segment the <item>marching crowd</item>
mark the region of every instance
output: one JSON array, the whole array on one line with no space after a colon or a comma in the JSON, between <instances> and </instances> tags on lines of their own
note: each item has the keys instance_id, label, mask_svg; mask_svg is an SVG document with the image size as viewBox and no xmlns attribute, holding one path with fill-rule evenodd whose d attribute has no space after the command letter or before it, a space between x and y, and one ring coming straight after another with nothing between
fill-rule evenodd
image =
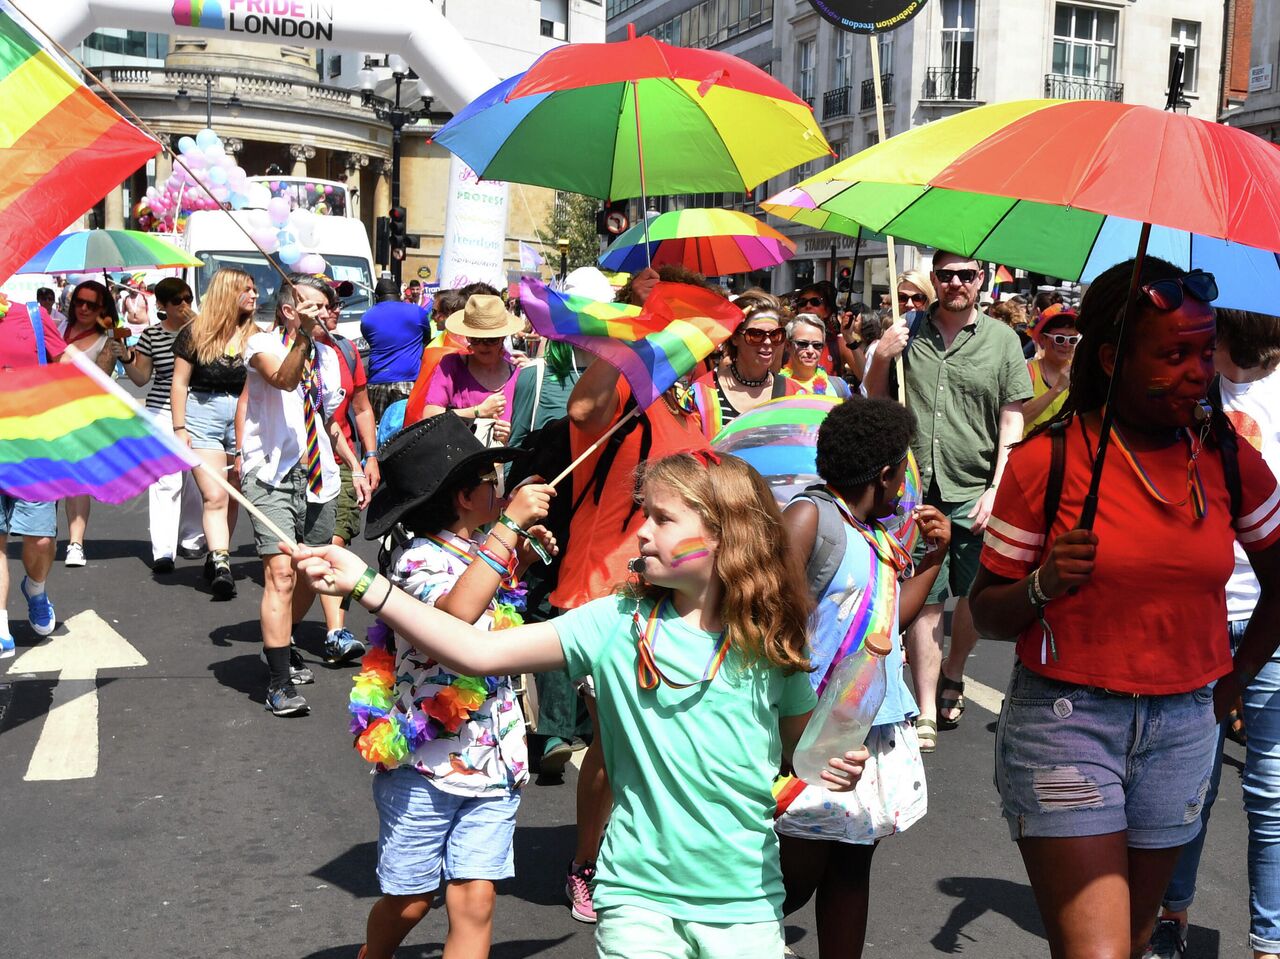
<instances>
[{"instance_id":1,"label":"marching crowd","mask_svg":"<svg viewBox=\"0 0 1280 959\"><path fill-rule=\"evenodd\" d=\"M1056 957L1183 957L1199 858L1219 781L1225 734L1248 737L1243 791L1249 820L1250 939L1256 958L1280 954L1280 661L1273 656L1280 631L1280 328L1273 319L1214 307L1215 279L1147 257L1128 337L1119 334L1133 263L1103 272L1075 306L1053 293L986 304L982 263L939 250L929 271L903 273L894 292L901 315L839 301L834 285L821 282L783 298L755 289L733 298L742 320L719 352L643 411L617 369L564 342L540 340L498 291L481 283L423 298L384 279L361 325L368 355L336 333L340 292L324 277L291 274L262 323L254 278L231 268L215 273L195 313L191 288L176 278L155 285L156 322L130 329L106 285L85 280L68 293L65 318L49 289L34 316L16 303L0 319L0 369L63 361L76 351L141 388L154 423L198 455L202 468L158 480L149 493L153 573L199 558L215 600L240 589L227 558L244 496L264 573L260 612L267 710L280 717L307 713L302 687L315 679L291 639L319 596L328 664L358 663L348 708L356 749L373 766L381 898L370 911L361 959L388 959L444 888L448 956L488 955L497 880L511 876L517 805L532 766L553 779L578 749L577 848L564 880L572 917L594 924L601 957L781 957L783 916L815 899L821 957L862 955L877 844L927 814L927 755L965 719L965 661L980 639L1015 641L1018 654L996 733L996 784ZM782 505L757 472L709 443L727 424L770 400L809 393L838 399L816 437L819 483ZM819 783L792 777L789 758L835 666L870 639L889 644L887 692L866 741L831 757ZM57 624L48 586L57 542L56 505L0 497L0 538L19 536L29 623L43 637ZM567 276L569 293L643 306L659 281L719 288L681 267L638 272L617 292L594 267ZM913 465L920 478L914 553L886 528ZM68 568L91 557L89 498L65 499ZM1089 483L1111 382L1115 428L1099 494ZM537 682L537 735L527 735L520 676ZM382 544L376 569L343 548L362 536ZM364 637L345 625L352 602L377 617ZM15 651L6 613L0 612L0 657ZM581 458L566 482L545 481Z\"/></svg>"}]
</instances>

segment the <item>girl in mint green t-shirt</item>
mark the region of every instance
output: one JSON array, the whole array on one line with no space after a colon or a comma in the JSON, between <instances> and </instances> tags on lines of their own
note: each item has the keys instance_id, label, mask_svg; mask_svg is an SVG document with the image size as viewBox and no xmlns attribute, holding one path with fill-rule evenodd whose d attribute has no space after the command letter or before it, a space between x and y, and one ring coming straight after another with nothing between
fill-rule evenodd
<instances>
[{"instance_id":1,"label":"girl in mint green t-shirt","mask_svg":"<svg viewBox=\"0 0 1280 959\"><path fill-rule=\"evenodd\" d=\"M707 959L781 959L782 884L773 819L772 781L798 740L816 700L807 676L806 633L812 605L798 561L790 554L780 513L766 483L740 459L699 451L671 455L645 467L642 492L646 521L637 534L641 583L552 620L489 635L376 580L357 597L406 640L447 667L472 676L565 669L595 677L606 766L616 801L596 878L597 946L601 957L622 957L679 946ZM295 565L320 592L347 596L368 572L363 560L338 547L295 548ZM861 749L831 759L823 777L831 790L850 790L857 781L867 752Z\"/></svg>"}]
</instances>

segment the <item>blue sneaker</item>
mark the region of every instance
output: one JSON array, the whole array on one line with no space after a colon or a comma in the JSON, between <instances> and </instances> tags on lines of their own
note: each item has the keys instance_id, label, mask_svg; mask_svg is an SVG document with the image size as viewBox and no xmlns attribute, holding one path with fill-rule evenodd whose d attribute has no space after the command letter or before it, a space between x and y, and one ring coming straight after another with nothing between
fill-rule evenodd
<instances>
[{"instance_id":1,"label":"blue sneaker","mask_svg":"<svg viewBox=\"0 0 1280 959\"><path fill-rule=\"evenodd\" d=\"M25 576L20 585L21 594L27 599L28 611L28 619L33 630L40 636L48 636L53 632L56 626L56 619L54 607L48 596L47 590L41 594L33 596L29 594L27 589L29 578Z\"/></svg>"},{"instance_id":2,"label":"blue sneaker","mask_svg":"<svg viewBox=\"0 0 1280 959\"><path fill-rule=\"evenodd\" d=\"M10 658L15 655L16 645L13 637L5 634L0 634L0 659Z\"/></svg>"},{"instance_id":3,"label":"blue sneaker","mask_svg":"<svg viewBox=\"0 0 1280 959\"><path fill-rule=\"evenodd\" d=\"M346 628L339 628L328 633L324 642L324 662L329 665L340 665L351 661L365 655L366 647L364 643L358 639Z\"/></svg>"}]
</instances>

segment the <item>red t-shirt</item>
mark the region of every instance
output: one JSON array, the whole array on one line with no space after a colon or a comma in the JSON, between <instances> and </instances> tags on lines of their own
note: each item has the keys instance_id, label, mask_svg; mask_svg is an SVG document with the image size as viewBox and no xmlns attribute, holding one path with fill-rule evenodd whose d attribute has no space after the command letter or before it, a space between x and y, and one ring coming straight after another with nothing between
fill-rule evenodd
<instances>
[{"instance_id":1,"label":"red t-shirt","mask_svg":"<svg viewBox=\"0 0 1280 959\"><path fill-rule=\"evenodd\" d=\"M1216 449L1204 449L1197 460L1209 502L1205 518L1196 521L1189 502L1179 506L1163 505L1147 492L1114 443L1105 460L1095 526L1098 546L1092 578L1074 594L1055 598L1044 610L1054 636L1059 657L1054 659L1039 621L1031 623L1018 638L1017 655L1028 669L1057 680L1153 696L1194 690L1231 671L1224 587L1234 568L1233 543L1237 538L1247 552L1261 551L1280 539L1280 490L1273 474L1256 449L1246 442L1238 444L1242 517L1232 521L1221 456ZM1084 439L1078 417L1066 431L1065 471L1059 511L1046 539L1044 528L1044 492L1050 464L1051 440L1043 434L1011 451L984 540L981 562L990 572L1007 579L1022 579L1041 563L1054 539L1076 526L1089 483L1096 428ZM1187 445L1179 442L1166 449L1136 454L1155 487L1169 500L1181 500L1187 490Z\"/></svg>"},{"instance_id":2,"label":"red t-shirt","mask_svg":"<svg viewBox=\"0 0 1280 959\"><path fill-rule=\"evenodd\" d=\"M627 563L638 555L637 533L644 521L643 512L634 506L634 473L639 462L642 432L646 418L652 429L652 444L647 458L654 461L673 452L706 447L697 414L672 413L664 399L660 399L647 409L641 420L621 442L610 468L601 485L599 503L595 502L594 492L586 496L570 520L570 544L561 564L557 586L550 599L553 606L568 610L609 594L628 579ZM570 423L570 447L575 460L617 420L618 416L598 433L587 433ZM574 471L574 479L585 483L592 474L605 444ZM619 417L631 394L627 383L619 378L616 399ZM575 503L579 494L575 489L572 493Z\"/></svg>"},{"instance_id":3,"label":"red t-shirt","mask_svg":"<svg viewBox=\"0 0 1280 959\"><path fill-rule=\"evenodd\" d=\"M39 365L35 333L25 304L12 302L5 316L0 319L0 370L15 369ZM41 310L41 316L47 362L56 362L66 348L66 344L49 315Z\"/></svg>"},{"instance_id":4,"label":"red t-shirt","mask_svg":"<svg viewBox=\"0 0 1280 959\"><path fill-rule=\"evenodd\" d=\"M335 344L331 344L338 357L341 374L341 387L344 392L343 399L334 411L332 418L337 421L348 443L354 451L356 447L356 437L353 436L351 423L347 414L356 389L367 386L367 378L357 346L352 343L351 348L354 355L354 370L348 368L342 352Z\"/></svg>"}]
</instances>

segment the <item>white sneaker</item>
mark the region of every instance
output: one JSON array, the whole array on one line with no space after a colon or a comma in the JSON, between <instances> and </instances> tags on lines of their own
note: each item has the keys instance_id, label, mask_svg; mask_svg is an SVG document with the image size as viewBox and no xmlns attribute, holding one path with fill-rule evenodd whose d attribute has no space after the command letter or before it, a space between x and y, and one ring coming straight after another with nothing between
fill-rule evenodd
<instances>
[{"instance_id":1,"label":"white sneaker","mask_svg":"<svg viewBox=\"0 0 1280 959\"><path fill-rule=\"evenodd\" d=\"M83 567L87 564L83 545L76 543L69 543L67 547L64 565L69 568L78 567Z\"/></svg>"}]
</instances>

